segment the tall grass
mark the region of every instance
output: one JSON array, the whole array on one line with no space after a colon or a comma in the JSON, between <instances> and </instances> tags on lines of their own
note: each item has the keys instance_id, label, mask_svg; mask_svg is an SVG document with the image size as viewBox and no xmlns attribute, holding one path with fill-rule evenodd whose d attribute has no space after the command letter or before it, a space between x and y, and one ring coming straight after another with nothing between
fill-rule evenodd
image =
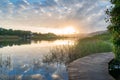
<instances>
[{"instance_id":1,"label":"tall grass","mask_svg":"<svg viewBox=\"0 0 120 80\"><path fill-rule=\"evenodd\" d=\"M97 39L87 39L83 40L80 40L76 46L75 50L77 57L78 58L86 56L92 54L97 53L108 52L112 51L111 47L111 43Z\"/></svg>"},{"instance_id":2,"label":"tall grass","mask_svg":"<svg viewBox=\"0 0 120 80\"><path fill-rule=\"evenodd\" d=\"M71 62L79 58L92 54L106 52L111 52L112 50L112 45L110 39L111 36L107 33L103 34L97 35L90 37L89 37L82 39L78 40L75 44L71 46L72 45L68 45L64 46L66 45L61 46L57 46L52 49L51 49L50 53L52 54L45 56L44 61L48 62L52 61L50 62L55 62L55 61L57 62L64 63L66 64Z\"/></svg>"},{"instance_id":3,"label":"tall grass","mask_svg":"<svg viewBox=\"0 0 120 80\"><path fill-rule=\"evenodd\" d=\"M55 63L53 62L61 63L65 63L65 64L69 62L70 60L70 55L74 53L75 49L73 45L60 45L62 46L57 46L53 47L50 51L50 54L49 54L45 56L44 55L43 62L47 63L45 62L50 63Z\"/></svg>"}]
</instances>

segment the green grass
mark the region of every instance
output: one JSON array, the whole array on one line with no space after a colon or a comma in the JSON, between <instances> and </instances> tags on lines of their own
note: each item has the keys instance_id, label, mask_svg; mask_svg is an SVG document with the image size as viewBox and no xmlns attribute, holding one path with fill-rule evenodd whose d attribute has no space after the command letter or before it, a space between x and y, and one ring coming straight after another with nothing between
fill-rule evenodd
<instances>
[{"instance_id":1,"label":"green grass","mask_svg":"<svg viewBox=\"0 0 120 80\"><path fill-rule=\"evenodd\" d=\"M75 59L86 56L92 54L97 53L108 52L112 51L112 48L111 43L105 41L94 39L96 40L83 40L79 41L75 48L75 53L76 57L73 59Z\"/></svg>"},{"instance_id":2,"label":"green grass","mask_svg":"<svg viewBox=\"0 0 120 80\"><path fill-rule=\"evenodd\" d=\"M83 38L85 39L80 39L76 45L75 46L74 54L71 56L75 56L71 58L70 62L74 60L88 55L98 53L107 52L111 52L112 50L112 44L110 38L111 40L111 36L107 31L106 33L97 35L91 37Z\"/></svg>"},{"instance_id":3,"label":"green grass","mask_svg":"<svg viewBox=\"0 0 120 80\"><path fill-rule=\"evenodd\" d=\"M51 54L46 56L44 60L44 61L48 62L47 61L51 62L50 61L54 62L55 61L60 62L69 63L79 58L92 54L106 52L111 52L112 50L112 45L110 40L111 36L107 31L106 33L93 36L92 37L88 37L78 40L78 42L72 46L71 45L63 46L59 46L55 47L51 50Z\"/></svg>"}]
</instances>

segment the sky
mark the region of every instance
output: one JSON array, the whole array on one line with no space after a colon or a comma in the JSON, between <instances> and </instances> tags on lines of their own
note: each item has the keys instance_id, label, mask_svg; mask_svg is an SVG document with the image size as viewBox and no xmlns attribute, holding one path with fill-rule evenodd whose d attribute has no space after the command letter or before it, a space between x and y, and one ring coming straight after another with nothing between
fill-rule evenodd
<instances>
[{"instance_id":1,"label":"sky","mask_svg":"<svg viewBox=\"0 0 120 80\"><path fill-rule=\"evenodd\" d=\"M0 25L2 28L6 28L8 29L10 28L15 29L26 30L30 30L33 32L39 32L43 33L52 32L57 34L64 33L63 30L64 32L66 28L71 27L71 29L67 29L73 31L71 30L73 27L75 32L84 33L88 33L97 31L106 30L107 24L104 19L105 19L105 9L106 9L111 5L108 0L0 0Z\"/></svg>"}]
</instances>

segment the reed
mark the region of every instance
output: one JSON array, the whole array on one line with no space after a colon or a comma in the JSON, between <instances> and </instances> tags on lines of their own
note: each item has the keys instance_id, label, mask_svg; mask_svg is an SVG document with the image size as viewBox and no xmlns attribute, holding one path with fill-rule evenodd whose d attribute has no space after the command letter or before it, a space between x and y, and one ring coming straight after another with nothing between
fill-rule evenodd
<instances>
[{"instance_id":1,"label":"reed","mask_svg":"<svg viewBox=\"0 0 120 80\"><path fill-rule=\"evenodd\" d=\"M111 52L112 50L112 44L110 40L110 35L106 33L104 34L96 35L91 37L87 37L83 39L78 40L74 45L67 45L57 46L53 47L50 51L51 54L45 56L43 60L45 62L56 62L63 63L67 64L79 58L92 54L106 52Z\"/></svg>"}]
</instances>

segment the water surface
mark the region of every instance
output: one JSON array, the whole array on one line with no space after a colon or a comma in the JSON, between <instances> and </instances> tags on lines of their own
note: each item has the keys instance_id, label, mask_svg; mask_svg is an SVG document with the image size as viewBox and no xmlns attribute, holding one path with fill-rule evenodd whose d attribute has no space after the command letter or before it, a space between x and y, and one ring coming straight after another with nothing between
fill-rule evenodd
<instances>
[{"instance_id":1,"label":"water surface","mask_svg":"<svg viewBox=\"0 0 120 80\"><path fill-rule=\"evenodd\" d=\"M32 41L28 40L22 41L0 41L0 80L68 80L68 75L65 64L63 63L55 63L57 62L49 63L43 63L42 60L46 54L47 55L50 54L50 50L55 46L64 45L73 45L75 41L74 39L63 39L65 40L60 40L44 41L45 40L39 41Z\"/></svg>"}]
</instances>

